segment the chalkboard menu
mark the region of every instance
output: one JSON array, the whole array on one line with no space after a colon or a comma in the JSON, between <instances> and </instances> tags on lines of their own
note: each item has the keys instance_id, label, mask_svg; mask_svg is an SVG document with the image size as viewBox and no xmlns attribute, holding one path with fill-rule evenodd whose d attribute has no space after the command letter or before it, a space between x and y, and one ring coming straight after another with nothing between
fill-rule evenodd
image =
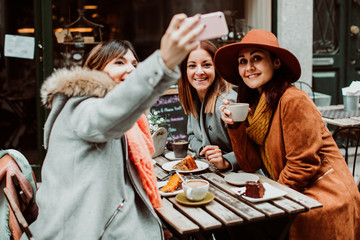
<instances>
[{"instance_id":1,"label":"chalkboard menu","mask_svg":"<svg viewBox=\"0 0 360 240\"><path fill-rule=\"evenodd\" d=\"M187 116L184 111L179 101L178 94L178 89L169 89L165 94L161 96L151 108L150 110L154 115L155 111L159 115L166 119L167 124L168 136L168 140L183 140L187 139Z\"/></svg>"}]
</instances>

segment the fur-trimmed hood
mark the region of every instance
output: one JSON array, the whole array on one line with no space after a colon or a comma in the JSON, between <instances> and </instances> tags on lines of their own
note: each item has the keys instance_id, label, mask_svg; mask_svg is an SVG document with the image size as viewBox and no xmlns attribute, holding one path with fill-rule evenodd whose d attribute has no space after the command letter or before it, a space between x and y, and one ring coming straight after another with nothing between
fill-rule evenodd
<instances>
[{"instance_id":1,"label":"fur-trimmed hood","mask_svg":"<svg viewBox=\"0 0 360 240\"><path fill-rule=\"evenodd\" d=\"M63 68L63 69L56 70L46 79L41 88L41 97L42 103L46 106L50 108L52 107L52 102L55 95L59 93L64 95L68 97L79 96L88 96L103 97L115 87L116 83L112 80L110 76L104 72L96 70L85 69L80 67L74 67L70 69Z\"/></svg>"}]
</instances>

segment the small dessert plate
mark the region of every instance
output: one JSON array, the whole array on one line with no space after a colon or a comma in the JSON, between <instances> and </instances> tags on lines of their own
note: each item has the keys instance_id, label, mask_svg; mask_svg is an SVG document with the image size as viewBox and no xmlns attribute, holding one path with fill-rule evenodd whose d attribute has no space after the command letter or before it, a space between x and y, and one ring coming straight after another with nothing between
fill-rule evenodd
<instances>
[{"instance_id":1,"label":"small dessert plate","mask_svg":"<svg viewBox=\"0 0 360 240\"><path fill-rule=\"evenodd\" d=\"M179 173L189 173L202 171L208 168L209 166L209 164L205 162L197 160L195 160L195 164L196 163L198 168L193 170L188 171L178 170ZM172 167L182 160L177 160L179 161L174 161L168 162L162 165L162 168L167 171L169 172L175 169Z\"/></svg>"},{"instance_id":2,"label":"small dessert plate","mask_svg":"<svg viewBox=\"0 0 360 240\"><path fill-rule=\"evenodd\" d=\"M191 201L187 199L184 193L181 193L177 194L175 198L176 200L177 201L182 204L192 206L198 206L203 205L209 203L214 199L214 195L212 193L208 192L203 200L199 201Z\"/></svg>"},{"instance_id":3,"label":"small dessert plate","mask_svg":"<svg viewBox=\"0 0 360 240\"><path fill-rule=\"evenodd\" d=\"M225 181L233 185L237 185L239 186L246 185L244 184L248 181L258 181L259 179L259 177L257 175L248 173L233 173L226 175L224 178Z\"/></svg>"},{"instance_id":4,"label":"small dessert plate","mask_svg":"<svg viewBox=\"0 0 360 240\"><path fill-rule=\"evenodd\" d=\"M167 153L166 152L165 156L167 159L172 160L181 160L184 158L176 158L173 151L171 151ZM187 155L191 154L194 158L195 157L195 153L193 152L188 151L187 154Z\"/></svg>"},{"instance_id":5,"label":"small dessert plate","mask_svg":"<svg viewBox=\"0 0 360 240\"><path fill-rule=\"evenodd\" d=\"M263 183L265 190L264 196L261 198L256 198L248 197L242 194L245 192L246 187L235 188L231 188L231 190L245 199L251 202L255 202L253 203L265 201L282 197L286 195L286 192L274 187L267 183Z\"/></svg>"},{"instance_id":6,"label":"small dessert plate","mask_svg":"<svg viewBox=\"0 0 360 240\"><path fill-rule=\"evenodd\" d=\"M162 192L160 189L168 183L168 181L160 181L162 182L157 182L157 186L159 190L159 194L162 196L166 196L166 197L170 196L174 196L180 193L183 193L183 190L181 189L177 190L173 192Z\"/></svg>"}]
</instances>

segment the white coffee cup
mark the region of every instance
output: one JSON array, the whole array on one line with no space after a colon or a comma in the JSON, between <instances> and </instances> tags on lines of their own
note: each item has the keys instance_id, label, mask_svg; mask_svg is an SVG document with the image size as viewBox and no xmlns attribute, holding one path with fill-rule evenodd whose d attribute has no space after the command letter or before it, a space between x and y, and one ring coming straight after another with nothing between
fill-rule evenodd
<instances>
[{"instance_id":1,"label":"white coffee cup","mask_svg":"<svg viewBox=\"0 0 360 240\"><path fill-rule=\"evenodd\" d=\"M247 103L230 103L232 104L222 105L218 108L221 112L223 108L229 109L231 113L229 117L235 122L240 122L245 120L247 116L249 107L249 104Z\"/></svg>"},{"instance_id":2,"label":"white coffee cup","mask_svg":"<svg viewBox=\"0 0 360 240\"><path fill-rule=\"evenodd\" d=\"M182 183L183 190L187 199L190 201L200 201L204 199L208 191L209 187L209 182L205 180L201 179L192 179Z\"/></svg>"}]
</instances>

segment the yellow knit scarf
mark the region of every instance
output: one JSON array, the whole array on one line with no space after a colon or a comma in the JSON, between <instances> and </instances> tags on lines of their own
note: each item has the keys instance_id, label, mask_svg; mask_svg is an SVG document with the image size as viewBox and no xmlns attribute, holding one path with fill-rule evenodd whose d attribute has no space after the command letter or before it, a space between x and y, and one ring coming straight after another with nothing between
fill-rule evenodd
<instances>
[{"instance_id":1,"label":"yellow knit scarf","mask_svg":"<svg viewBox=\"0 0 360 240\"><path fill-rule=\"evenodd\" d=\"M265 167L273 180L275 176L271 166L270 161L267 150L266 144L266 140L269 127L272 115L272 110L268 107L266 103L265 94L263 93L260 98L259 102L254 112L250 112L247 118L248 119L249 127L247 127L247 133L249 137L259 145L259 147L263 163Z\"/></svg>"}]
</instances>

